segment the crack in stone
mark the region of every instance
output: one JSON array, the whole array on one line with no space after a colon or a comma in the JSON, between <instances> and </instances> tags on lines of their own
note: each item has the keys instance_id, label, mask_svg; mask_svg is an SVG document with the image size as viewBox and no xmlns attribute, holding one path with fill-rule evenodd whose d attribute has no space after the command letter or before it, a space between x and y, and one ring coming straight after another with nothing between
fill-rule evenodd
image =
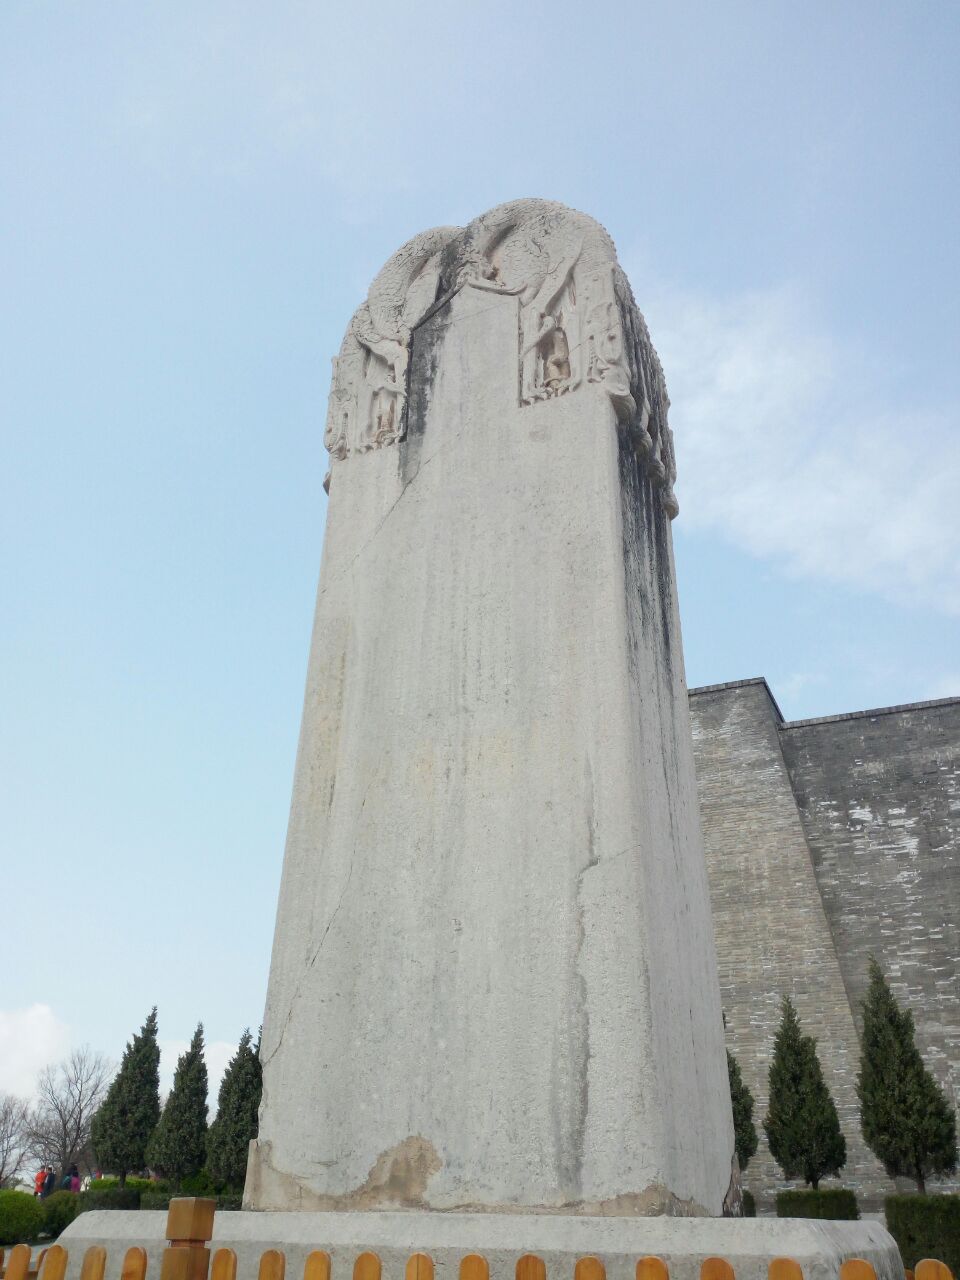
<instances>
[{"instance_id":1,"label":"crack in stone","mask_svg":"<svg viewBox=\"0 0 960 1280\"><path fill-rule=\"evenodd\" d=\"M299 979L278 1039L274 1048L262 1063L263 1067L270 1063L279 1051L301 993L305 975L313 969L332 926L341 909L353 875L359 839L359 832L354 842L346 880L336 905L328 920L312 957ZM365 789L356 821L358 825L363 812L370 792L379 770L379 763Z\"/></svg>"},{"instance_id":2,"label":"crack in stone","mask_svg":"<svg viewBox=\"0 0 960 1280\"><path fill-rule=\"evenodd\" d=\"M380 519L369 538L359 547L349 562L338 576L318 592L318 601L324 597L330 589L350 573L361 556L365 553L378 537L387 521L426 467L460 438L463 430L457 432L437 447L435 451L421 463L414 475L404 484L396 498Z\"/></svg>"}]
</instances>

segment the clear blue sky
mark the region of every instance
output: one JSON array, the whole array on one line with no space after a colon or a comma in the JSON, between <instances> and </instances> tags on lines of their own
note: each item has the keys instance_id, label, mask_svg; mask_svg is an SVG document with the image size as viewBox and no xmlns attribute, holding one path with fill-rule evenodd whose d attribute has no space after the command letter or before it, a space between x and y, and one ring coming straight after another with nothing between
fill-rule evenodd
<instances>
[{"instance_id":1,"label":"clear blue sky","mask_svg":"<svg viewBox=\"0 0 960 1280\"><path fill-rule=\"evenodd\" d=\"M261 1018L324 520L322 431L331 357L374 272L403 241L429 225L463 223L499 202L526 195L554 198L594 214L613 234L665 364L679 461L681 514L675 529L689 684L766 674L790 718L960 693L960 237L958 233L960 6L954 3L499 3L116 3L7 0L0 7L0 682L0 836L5 963L0 1006L0 1088L26 1088L37 1065L83 1040L115 1057L155 1002L165 1042L184 1042L201 1017L219 1056Z\"/></svg>"}]
</instances>

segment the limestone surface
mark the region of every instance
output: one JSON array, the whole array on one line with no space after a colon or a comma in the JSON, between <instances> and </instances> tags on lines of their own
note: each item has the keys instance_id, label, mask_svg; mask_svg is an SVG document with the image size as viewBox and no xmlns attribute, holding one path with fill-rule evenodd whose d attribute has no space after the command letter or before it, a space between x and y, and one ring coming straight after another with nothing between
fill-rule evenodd
<instances>
[{"instance_id":1,"label":"limestone surface","mask_svg":"<svg viewBox=\"0 0 960 1280\"><path fill-rule=\"evenodd\" d=\"M543 201L522 201L496 209L462 230L446 228L419 235L390 259L352 320L334 368L326 435L331 457L330 500L262 1043L264 1089L258 1140L252 1148L244 1203L257 1209L419 1209L628 1215L720 1213L730 1186L733 1145L717 968L696 793L670 534L675 468L663 374L608 234L588 217Z\"/></svg>"}]
</instances>

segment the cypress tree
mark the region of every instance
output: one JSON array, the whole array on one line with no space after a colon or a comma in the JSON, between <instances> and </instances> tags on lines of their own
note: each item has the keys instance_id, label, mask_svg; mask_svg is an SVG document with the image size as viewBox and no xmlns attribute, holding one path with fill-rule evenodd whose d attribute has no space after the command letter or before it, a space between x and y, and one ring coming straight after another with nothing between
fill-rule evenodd
<instances>
[{"instance_id":1,"label":"cypress tree","mask_svg":"<svg viewBox=\"0 0 960 1280\"><path fill-rule=\"evenodd\" d=\"M865 1140L884 1165L889 1176L915 1178L920 1193L924 1194L927 1176L953 1173L958 1162L956 1116L939 1085L924 1065L915 1041L913 1014L897 1005L877 961L871 957L869 989L863 1005L863 1032L861 1062L857 1083L862 1129Z\"/></svg>"},{"instance_id":2,"label":"cypress tree","mask_svg":"<svg viewBox=\"0 0 960 1280\"><path fill-rule=\"evenodd\" d=\"M775 1037L773 1058L769 1073L769 1108L763 1124L771 1152L787 1178L801 1177L816 1190L822 1177L839 1174L846 1160L846 1143L840 1128L836 1108L824 1081L813 1037L803 1034L792 1001L784 997L781 1022Z\"/></svg>"},{"instance_id":3,"label":"cypress tree","mask_svg":"<svg viewBox=\"0 0 960 1280\"><path fill-rule=\"evenodd\" d=\"M180 1185L184 1179L200 1172L204 1165L207 1128L207 1072L203 1054L203 1026L199 1023L189 1047L179 1059L174 1076L173 1085L147 1149L147 1159L151 1168Z\"/></svg>"},{"instance_id":4,"label":"cypress tree","mask_svg":"<svg viewBox=\"0 0 960 1280\"><path fill-rule=\"evenodd\" d=\"M154 1006L140 1031L126 1046L119 1071L110 1086L103 1103L93 1118L91 1134L93 1146L99 1166L119 1176L120 1186L124 1185L128 1173L140 1170L146 1165L146 1147L160 1115L159 1090L159 1048L157 1042L157 1010Z\"/></svg>"},{"instance_id":5,"label":"cypress tree","mask_svg":"<svg viewBox=\"0 0 960 1280\"><path fill-rule=\"evenodd\" d=\"M258 1112L262 1089L261 1065L258 1057L259 1044L254 1048L250 1031L245 1029L235 1054L228 1065L219 1089L217 1114L207 1136L207 1169L215 1183L242 1188L245 1176L249 1142L256 1137L258 1129Z\"/></svg>"},{"instance_id":6,"label":"cypress tree","mask_svg":"<svg viewBox=\"0 0 960 1280\"><path fill-rule=\"evenodd\" d=\"M739 1167L742 1172L758 1149L758 1135L753 1121L754 1101L752 1094L742 1078L738 1062L727 1049L727 1064L735 1133L735 1147Z\"/></svg>"}]
</instances>

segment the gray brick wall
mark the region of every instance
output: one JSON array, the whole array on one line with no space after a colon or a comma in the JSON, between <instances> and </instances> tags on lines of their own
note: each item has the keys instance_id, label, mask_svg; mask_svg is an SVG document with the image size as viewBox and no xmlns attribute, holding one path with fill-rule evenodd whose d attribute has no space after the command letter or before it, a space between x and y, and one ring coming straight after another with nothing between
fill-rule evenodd
<instances>
[{"instance_id":1,"label":"gray brick wall","mask_svg":"<svg viewBox=\"0 0 960 1280\"><path fill-rule=\"evenodd\" d=\"M699 793L717 941L719 970L729 1045L756 1100L758 1128L767 1106L767 1078L772 1042L779 1021L781 995L791 995L805 1029L816 1036L826 1079L835 1101L849 1150L842 1183L856 1188L868 1207L894 1188L861 1139L854 1083L859 1057L859 1044L839 962L780 745L779 714L764 682L757 681L691 692L690 702ZM770 1205L774 1192L787 1185L771 1156L761 1130L761 1144L743 1179L763 1207Z\"/></svg>"},{"instance_id":2,"label":"gray brick wall","mask_svg":"<svg viewBox=\"0 0 960 1280\"><path fill-rule=\"evenodd\" d=\"M690 702L701 809L729 1043L756 1098L758 1122L766 1111L768 1069L781 992L792 995L805 1028L814 1035L848 1143L848 1163L840 1181L856 1190L865 1209L875 1208L893 1187L861 1139L854 1084L859 1058L856 1021L866 985L867 958L876 954L896 994L914 1013L921 1051L955 1103L960 1103L960 699L785 724L765 682L759 679L691 691ZM744 1179L764 1206L785 1183L761 1136L761 1147ZM956 1179L935 1189L957 1189Z\"/></svg>"},{"instance_id":3,"label":"gray brick wall","mask_svg":"<svg viewBox=\"0 0 960 1280\"><path fill-rule=\"evenodd\" d=\"M960 1103L960 699L787 725L781 730L783 748L850 1002L858 1021L866 987L868 957L874 953L888 977L895 995L913 1011L921 1053L956 1105Z\"/></svg>"}]
</instances>

